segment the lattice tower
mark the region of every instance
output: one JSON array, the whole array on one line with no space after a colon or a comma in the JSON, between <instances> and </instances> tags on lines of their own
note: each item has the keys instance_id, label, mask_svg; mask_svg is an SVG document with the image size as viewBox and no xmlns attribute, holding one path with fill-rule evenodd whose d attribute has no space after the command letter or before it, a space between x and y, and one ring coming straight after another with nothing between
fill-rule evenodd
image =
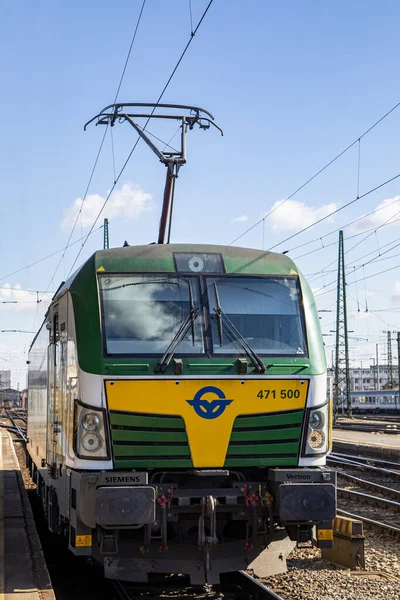
<instances>
[{"instance_id":1,"label":"lattice tower","mask_svg":"<svg viewBox=\"0 0 400 600\"><path fill-rule=\"evenodd\" d=\"M398 365L398 393L397 397L395 394L395 410L396 408L397 410L400 397L400 332L397 332L397 345Z\"/></svg>"},{"instance_id":2,"label":"lattice tower","mask_svg":"<svg viewBox=\"0 0 400 600\"><path fill-rule=\"evenodd\" d=\"M347 308L346 303L346 284L345 271L344 250L343 231L339 231L338 267L337 290L337 308L336 331L336 352L335 371L334 394L334 419L337 415L340 407L345 407L348 418L352 416L350 385L349 354L348 347Z\"/></svg>"},{"instance_id":3,"label":"lattice tower","mask_svg":"<svg viewBox=\"0 0 400 600\"><path fill-rule=\"evenodd\" d=\"M109 249L109 235L108 224L108 220L106 217L104 220L104 239L103 248L105 249Z\"/></svg>"},{"instance_id":4,"label":"lattice tower","mask_svg":"<svg viewBox=\"0 0 400 600\"><path fill-rule=\"evenodd\" d=\"M388 384L390 389L392 389L394 385L393 376L393 367L392 348L391 331L387 330L387 348L388 370Z\"/></svg>"}]
</instances>

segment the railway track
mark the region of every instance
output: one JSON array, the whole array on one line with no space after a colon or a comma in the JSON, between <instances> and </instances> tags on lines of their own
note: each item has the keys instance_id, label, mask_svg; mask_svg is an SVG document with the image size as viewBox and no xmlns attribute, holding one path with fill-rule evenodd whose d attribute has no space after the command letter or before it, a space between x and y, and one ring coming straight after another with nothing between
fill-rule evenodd
<instances>
[{"instance_id":1,"label":"railway track","mask_svg":"<svg viewBox=\"0 0 400 600\"><path fill-rule=\"evenodd\" d=\"M381 476L385 478L389 476L397 483L400 479L400 469L386 468L391 466L400 467L397 463L393 463L370 457L361 457L342 453L338 454L333 453L329 458L329 462L342 465L342 469L337 471L339 478L346 481L348 485L361 489L349 489L338 485L337 491L339 498L346 502L340 502L337 514L360 520L370 525L400 537L400 490L357 476L344 470L346 468L359 470L371 473L372 477Z\"/></svg>"},{"instance_id":2,"label":"railway track","mask_svg":"<svg viewBox=\"0 0 400 600\"><path fill-rule=\"evenodd\" d=\"M357 461L362 463L363 462L386 465L389 465L395 467L400 471L400 466L399 462L393 462L372 457L346 454L346 453L333 452L330 456L348 459Z\"/></svg>"},{"instance_id":3,"label":"railway track","mask_svg":"<svg viewBox=\"0 0 400 600\"><path fill-rule=\"evenodd\" d=\"M353 417L358 420L377 421L384 421L398 423L400 427L400 413L396 414L379 414L372 413L367 415L355 413L353 411Z\"/></svg>"},{"instance_id":4,"label":"railway track","mask_svg":"<svg viewBox=\"0 0 400 600\"><path fill-rule=\"evenodd\" d=\"M0 427L4 428L13 433L21 440L25 443L27 441L26 432L26 427L22 427L16 422L19 420L25 422L27 420L19 415L9 411L4 411L2 417L4 421L9 421L9 423L0 423Z\"/></svg>"},{"instance_id":5,"label":"railway track","mask_svg":"<svg viewBox=\"0 0 400 600\"><path fill-rule=\"evenodd\" d=\"M378 507L400 511L400 502L395 501L390 499L354 490L338 487L337 489L338 493L342 496L353 497L353 499L365 501L367 503Z\"/></svg>"},{"instance_id":6,"label":"railway track","mask_svg":"<svg viewBox=\"0 0 400 600\"><path fill-rule=\"evenodd\" d=\"M361 515L351 512L345 511L342 509L338 509L337 514L345 516L353 519L360 520L382 530L384 530L395 535L400 536L400 521L396 524L389 523L382 521L375 520L365 516L366 515Z\"/></svg>"},{"instance_id":7,"label":"railway track","mask_svg":"<svg viewBox=\"0 0 400 600\"><path fill-rule=\"evenodd\" d=\"M400 466L396 463L391 463L377 459L367 457L363 457L348 455L338 455L333 453L327 458L327 462L341 464L350 467L355 467L359 469L367 470L394 477L400 477ZM384 467L377 466L369 463L383 463L387 465L393 465L399 467L396 469L388 469Z\"/></svg>"},{"instance_id":8,"label":"railway track","mask_svg":"<svg viewBox=\"0 0 400 600\"><path fill-rule=\"evenodd\" d=\"M400 434L400 423L376 423L344 422L339 422L334 425L334 430L348 430L361 432L378 433L393 434L395 435Z\"/></svg>"},{"instance_id":9,"label":"railway track","mask_svg":"<svg viewBox=\"0 0 400 600\"><path fill-rule=\"evenodd\" d=\"M27 441L26 432L26 428L22 428L16 421L18 420L22 420L20 416L14 414L7 411L6 412L7 418L10 420L17 433L21 439L25 442Z\"/></svg>"},{"instance_id":10,"label":"railway track","mask_svg":"<svg viewBox=\"0 0 400 600\"><path fill-rule=\"evenodd\" d=\"M400 490L395 489L358 477L344 471L337 471L338 476L351 482L355 485L359 487L373 491L376 493L380 494L384 497L386 496L393 500L400 502Z\"/></svg>"},{"instance_id":11,"label":"railway track","mask_svg":"<svg viewBox=\"0 0 400 600\"><path fill-rule=\"evenodd\" d=\"M234 572L226 575L222 583L215 586L184 586L183 577L177 576L166 577L154 584L142 584L134 585L117 580L112 582L113 588L118 600L158 600L164 598L174 599L191 598L198 600L215 600L219 599L230 600L284 600L284 599L245 571Z\"/></svg>"}]
</instances>

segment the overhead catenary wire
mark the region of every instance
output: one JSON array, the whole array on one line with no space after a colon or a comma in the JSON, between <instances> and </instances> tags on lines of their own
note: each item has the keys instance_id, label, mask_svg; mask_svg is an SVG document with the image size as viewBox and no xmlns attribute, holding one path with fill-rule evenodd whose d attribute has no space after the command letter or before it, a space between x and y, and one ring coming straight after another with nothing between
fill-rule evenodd
<instances>
[{"instance_id":1,"label":"overhead catenary wire","mask_svg":"<svg viewBox=\"0 0 400 600\"><path fill-rule=\"evenodd\" d=\"M158 104L168 87L192 41L214 0L210 0L197 25L194 31L191 32L191 36L164 87L157 101ZM71 273L81 252L89 237L93 232L98 219L111 194L119 180L132 154L136 147L139 139L135 144L117 177L115 177L115 182L110 193L108 195L97 217L92 225L88 234L86 235L81 247L68 275ZM97 165L107 132L108 126L107 126L104 133L99 151L96 158L85 194L72 231L66 246L69 246L72 235L82 211L84 199L86 198ZM64 257L66 248L57 267L45 291L47 292ZM120 83L118 87L116 98L126 69L127 60L126 61ZM141 16L145 2L145 0L142 5ZM136 26L134 38L136 34L138 25ZM132 42L130 50L131 51L133 44Z\"/></svg>"},{"instance_id":2,"label":"overhead catenary wire","mask_svg":"<svg viewBox=\"0 0 400 600\"><path fill-rule=\"evenodd\" d=\"M8 286L0 286L0 290L5 290L15 292L28 292L38 294L43 294L46 293L42 290L29 289L19 288ZM54 292L48 292L48 294L52 294Z\"/></svg>"},{"instance_id":3,"label":"overhead catenary wire","mask_svg":"<svg viewBox=\"0 0 400 600\"><path fill-rule=\"evenodd\" d=\"M400 246L400 241L393 246L393 247L388 249L384 252L379 254L378 257L375 257L364 263L360 265L354 269L354 272L372 263L373 263L384 255L390 252L396 248ZM319 292L321 290L325 290L326 288L336 284L336 279L323 286L316 292L320 295ZM363 280L356 280L352 283L355 283ZM347 284L351 286L351 283ZM331 290L326 290L327 292ZM389 242L392 243L394 242Z\"/></svg>"},{"instance_id":4,"label":"overhead catenary wire","mask_svg":"<svg viewBox=\"0 0 400 600\"><path fill-rule=\"evenodd\" d=\"M321 275L317 273L318 277L311 279L312 275L316 274L309 275L305 274L305 276L309 282L313 282L318 279L325 276L325 275L330 274L336 272L335 268L330 270L322 273ZM390 260L399 256L400 256L400 253L397 254L391 256L380 258L380 254L373 260L374 264L385 261ZM355 263L350 265L345 266L346 271L350 272L354 267L361 268L364 263L358 265L356 260ZM369 252L366 256L371 254ZM391 248L390 251L395 248ZM394 242L389 242L392 243Z\"/></svg>"},{"instance_id":5,"label":"overhead catenary wire","mask_svg":"<svg viewBox=\"0 0 400 600\"><path fill-rule=\"evenodd\" d=\"M314 254L316 250L320 251L324 249L327 249L333 246L337 246L337 239L335 241L325 245L321 248L311 250L295 257L293 257L293 260L296 261L302 258L311 254ZM374 227L365 231L360 232L346 237L346 240L349 240L365 235L370 232L375 233L377 228L378 227ZM321 273L321 274L328 273L327 269L333 264L337 261L333 261L327 265L322 269L316 272L315 275ZM396 224L396 223L400 222L400 218L395 220L388 223L383 224L379 227ZM346 252L350 252L350 249Z\"/></svg>"},{"instance_id":6,"label":"overhead catenary wire","mask_svg":"<svg viewBox=\"0 0 400 600\"><path fill-rule=\"evenodd\" d=\"M375 316L378 320L382 321L386 326L390 326L388 322L383 319L380 315L376 315L374 310L367 310L369 311L364 311L370 313ZM352 295L348 293L348 295L352 300L356 300L355 299ZM361 303L361 305L365 310L367 307ZM371 336L372 339L375 336Z\"/></svg>"},{"instance_id":7,"label":"overhead catenary wire","mask_svg":"<svg viewBox=\"0 0 400 600\"><path fill-rule=\"evenodd\" d=\"M357 283L362 282L369 279L400 268L400 264L398 264L394 266L389 268L356 280L350 283L350 282L346 285L351 285ZM315 292L315 296L319 298L321 296L325 294L334 291L331 289L326 291L323 287L321 288ZM336 280L327 285L331 285L332 283L336 284ZM372 312L374 311L370 311L368 312ZM320 292L321 289L321 294Z\"/></svg>"},{"instance_id":8,"label":"overhead catenary wire","mask_svg":"<svg viewBox=\"0 0 400 600\"><path fill-rule=\"evenodd\" d=\"M268 251L272 250L278 246L301 234L324 221L334 215L348 207L356 202L387 185L400 177L400 173L385 181L359 196L350 201L349 202L314 222L306 227L274 245L269 248Z\"/></svg>"},{"instance_id":9,"label":"overhead catenary wire","mask_svg":"<svg viewBox=\"0 0 400 600\"><path fill-rule=\"evenodd\" d=\"M346 255L361 244L372 235L376 235L378 230L383 227L392 224L397 221L392 221L393 218L399 214L400 214L400 210L399 210L382 224L371 230L357 234L350 237L355 237L359 235L365 235L365 237L350 248L346 251ZM332 261L321 270L321 274L322 273L337 261ZM380 256L380 250L379 253Z\"/></svg>"},{"instance_id":10,"label":"overhead catenary wire","mask_svg":"<svg viewBox=\"0 0 400 600\"><path fill-rule=\"evenodd\" d=\"M233 244L249 232L266 219L277 210L315 179L354 146L358 143L385 119L400 106L400 102L398 102L372 125L332 159L307 180L275 207L245 231L234 239L229 245ZM357 199L364 197L359 195L359 187L357 187Z\"/></svg>"},{"instance_id":11,"label":"overhead catenary wire","mask_svg":"<svg viewBox=\"0 0 400 600\"><path fill-rule=\"evenodd\" d=\"M45 292L49 289L53 282L60 266L64 258L66 252L68 248L80 216L82 211L83 206L85 201L93 178L104 143L107 131L106 129L102 138L99 149L97 153L95 161L90 175L81 204L80 209L77 214L73 227L70 233L61 257L53 273Z\"/></svg>"},{"instance_id":12,"label":"overhead catenary wire","mask_svg":"<svg viewBox=\"0 0 400 600\"><path fill-rule=\"evenodd\" d=\"M114 104L116 103L122 84L126 71L129 61L131 54L136 38L138 30L142 17L144 8L147 0L143 0L137 21L130 45L125 62L121 75L114 99Z\"/></svg>"},{"instance_id":13,"label":"overhead catenary wire","mask_svg":"<svg viewBox=\"0 0 400 600\"><path fill-rule=\"evenodd\" d=\"M316 242L321 241L322 245L322 248L326 248L333 244L323 244L322 240L344 229L377 213L400 201L400 194L390 203L380 207L347 223L344 223L340 226L330 232L318 237L288 249L286 253L290 253L295 250L300 249L309 245ZM366 232L361 232L356 235L360 235ZM299 256L294 259L299 258L304 255ZM337 240L333 243L337 244ZM312 250L313 253L316 250Z\"/></svg>"},{"instance_id":14,"label":"overhead catenary wire","mask_svg":"<svg viewBox=\"0 0 400 600\"><path fill-rule=\"evenodd\" d=\"M397 247L397 242L400 240L400 238L397 238L380 247L378 254L374 259L377 263L379 258L396 247ZM361 265L357 265L358 262L367 257L377 252L378 250L374 249L366 253L347 263L346 268L347 270L352 268L355 264L358 268L359 267L366 263L361 263ZM307 275L309 281L313 281L316 279L318 279L328 273L337 272L337 269L330 269L329 271L325 269ZM396 244L396 245L389 249L389 250L382 253L381 250L393 244ZM347 239L351 239L355 236L351 236Z\"/></svg>"},{"instance_id":15,"label":"overhead catenary wire","mask_svg":"<svg viewBox=\"0 0 400 600\"><path fill-rule=\"evenodd\" d=\"M0 278L0 282L1 281L19 273L48 259L64 251L65 247L62 248L47 255L35 261L16 270ZM84 239L85 236L82 237L69 244L66 248L67 249L77 244ZM93 233L98 231L105 226L101 225ZM2 288L0 285L0 289L11 289L9 288ZM24 290L27 291L29 290Z\"/></svg>"},{"instance_id":16,"label":"overhead catenary wire","mask_svg":"<svg viewBox=\"0 0 400 600\"><path fill-rule=\"evenodd\" d=\"M68 247L83 209L97 166L104 144L108 129L108 124L103 134L97 154L93 165L81 204L71 231L68 238L64 251L55 269L48 285L49 289L65 256ZM130 45L124 65L117 88L114 100L114 104L116 102L126 71L141 20L144 8L147 0L143 0Z\"/></svg>"},{"instance_id":17,"label":"overhead catenary wire","mask_svg":"<svg viewBox=\"0 0 400 600\"><path fill-rule=\"evenodd\" d=\"M105 199L103 204L100 209L71 267L68 276L71 274L88 239L103 211L116 186L137 146L141 138L139 136L135 142L116 178L116 180L110 190ZM214 0L210 0L199 21L194 31L192 31L191 36L173 69L156 102L155 105L150 114L153 115L157 107L165 93L195 36ZM146 121L142 129L145 130L150 120L150 116Z\"/></svg>"}]
</instances>

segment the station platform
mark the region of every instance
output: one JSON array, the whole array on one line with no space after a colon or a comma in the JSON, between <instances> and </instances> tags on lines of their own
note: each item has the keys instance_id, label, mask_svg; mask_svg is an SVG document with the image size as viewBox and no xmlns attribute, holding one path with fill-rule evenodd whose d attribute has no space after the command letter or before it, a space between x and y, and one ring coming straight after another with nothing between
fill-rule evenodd
<instances>
[{"instance_id":1,"label":"station platform","mask_svg":"<svg viewBox=\"0 0 400 600\"><path fill-rule=\"evenodd\" d=\"M361 432L347 430L333 429L333 451L340 451L351 452L355 454L366 455L381 455L388 459L398 460L400 464L400 434L392 434Z\"/></svg>"},{"instance_id":2,"label":"station platform","mask_svg":"<svg viewBox=\"0 0 400 600\"><path fill-rule=\"evenodd\" d=\"M0 600L55 600L54 594L40 544L27 494L23 482L12 440L8 432L0 431Z\"/></svg>"}]
</instances>

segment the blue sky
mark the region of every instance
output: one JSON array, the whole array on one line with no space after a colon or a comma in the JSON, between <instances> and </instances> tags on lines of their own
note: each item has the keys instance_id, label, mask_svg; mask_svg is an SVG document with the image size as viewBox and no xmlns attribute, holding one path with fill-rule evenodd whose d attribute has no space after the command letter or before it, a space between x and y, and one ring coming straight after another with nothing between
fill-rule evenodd
<instances>
[{"instance_id":1,"label":"blue sky","mask_svg":"<svg viewBox=\"0 0 400 600\"><path fill-rule=\"evenodd\" d=\"M197 104L212 112L226 133L222 139L215 130L188 133L188 162L178 178L172 241L230 243L362 133L400 99L398 71L400 3L392 1L317 2L313 1L215 0L164 97L164 102ZM32 290L55 290L73 264L79 244L68 250L50 286L60 254L25 270L27 265L65 246L79 201L84 193L104 129L93 125L84 133L83 124L114 98L142 1L122 0L113 8L103 0L62 3L3 0L0 33L1 112L0 157L2 175L0 193L2 224L0 286L0 301L19 300L15 305L0 304L0 329L37 330L46 308L45 301L35 304L36 294L14 291L16 286ZM155 101L190 36L189 0L147 0L120 94L119 101ZM111 246L147 243L156 239L165 169L147 147L140 143L103 215L109 217ZM357 147L353 148L271 217L236 243L243 245L268 248L357 196ZM355 275L348 275L350 329L369 342L352 340L354 365L369 363L377 342L384 353L384 329L400 329L400 268L354 284ZM360 194L400 172L398 138L400 107L361 142ZM399 179L276 249L281 252L324 235L377 208L386 199L393 201L400 192ZM88 202L71 240L81 237L113 182L111 140L108 134L89 192ZM399 237L399 223L383 227L368 238L346 239L368 227L345 229L345 247L362 242L346 256L349 266L377 257L382 247ZM14 385L25 385L25 352L32 336L0 332L0 368L12 368ZM336 245L316 252L316 244L288 253L293 259L310 250L315 251L297 261L304 274L317 273L336 258ZM126 124L113 128L117 172L123 163L136 137ZM399 264L395 249L384 261L357 270L359 279ZM396 202L370 219L369 228L377 226L400 211L400 202ZM102 230L92 235L80 256L79 263L102 245ZM335 291L317 296L319 309L334 309ZM207 4L206 0L192 0L193 23L197 23ZM334 328L334 313L321 313L324 333ZM334 272L309 282L315 290L335 278ZM329 363L332 338L326 337ZM338 240L335 233L324 244ZM367 298L369 313L362 312Z\"/></svg>"}]
</instances>

